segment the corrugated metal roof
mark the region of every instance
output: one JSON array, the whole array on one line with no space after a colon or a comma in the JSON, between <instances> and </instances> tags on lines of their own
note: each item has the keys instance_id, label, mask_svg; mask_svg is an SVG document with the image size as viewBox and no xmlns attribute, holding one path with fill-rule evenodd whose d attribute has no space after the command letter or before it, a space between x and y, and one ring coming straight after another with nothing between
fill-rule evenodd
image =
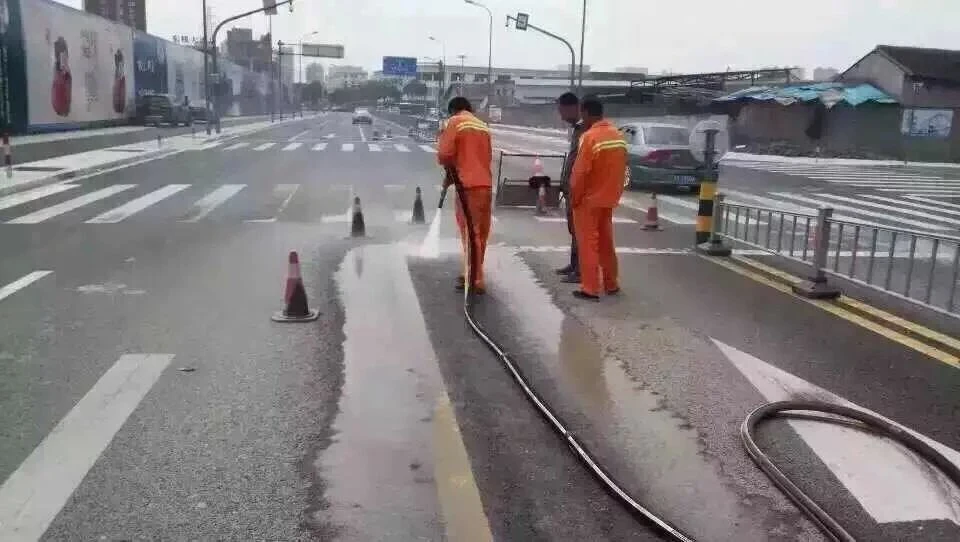
<instances>
[{"instance_id":1,"label":"corrugated metal roof","mask_svg":"<svg viewBox=\"0 0 960 542\"><path fill-rule=\"evenodd\" d=\"M952 50L885 45L877 45L876 50L890 57L906 69L910 75L921 78L956 82L960 83L960 51Z\"/></svg>"},{"instance_id":2,"label":"corrugated metal roof","mask_svg":"<svg viewBox=\"0 0 960 542\"><path fill-rule=\"evenodd\" d=\"M856 106L869 102L885 104L894 104L898 103L896 99L870 84L847 84L840 82L825 82L820 83L780 87L760 86L747 88L716 99L715 102L731 102L751 100L758 101L774 101L783 105L820 101L829 108L839 103Z\"/></svg>"}]
</instances>

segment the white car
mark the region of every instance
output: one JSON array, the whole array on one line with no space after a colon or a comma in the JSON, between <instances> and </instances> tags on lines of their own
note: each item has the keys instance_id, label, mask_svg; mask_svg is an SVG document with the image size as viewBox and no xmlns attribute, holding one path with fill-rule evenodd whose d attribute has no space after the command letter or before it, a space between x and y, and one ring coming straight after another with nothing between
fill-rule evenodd
<instances>
[{"instance_id":1,"label":"white car","mask_svg":"<svg viewBox=\"0 0 960 542\"><path fill-rule=\"evenodd\" d=\"M354 111L352 119L352 124L372 124L373 120L368 110L364 108L359 108Z\"/></svg>"}]
</instances>

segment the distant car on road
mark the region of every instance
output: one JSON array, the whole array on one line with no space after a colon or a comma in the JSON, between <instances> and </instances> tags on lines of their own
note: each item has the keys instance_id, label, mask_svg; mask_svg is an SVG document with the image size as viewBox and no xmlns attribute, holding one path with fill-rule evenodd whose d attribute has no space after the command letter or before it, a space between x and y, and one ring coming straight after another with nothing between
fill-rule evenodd
<instances>
[{"instance_id":1,"label":"distant car on road","mask_svg":"<svg viewBox=\"0 0 960 542\"><path fill-rule=\"evenodd\" d=\"M373 119L368 110L364 108L358 108L353 112L352 124L373 124Z\"/></svg>"},{"instance_id":2,"label":"distant car on road","mask_svg":"<svg viewBox=\"0 0 960 542\"><path fill-rule=\"evenodd\" d=\"M642 188L667 187L693 191L699 191L703 166L690 151L690 129L681 125L637 122L621 125L619 129L628 145L628 164L626 170L625 188Z\"/></svg>"},{"instance_id":3,"label":"distant car on road","mask_svg":"<svg viewBox=\"0 0 960 542\"><path fill-rule=\"evenodd\" d=\"M181 124L186 125L192 125L191 109L188 102L178 101L173 95L165 94L148 94L140 97L137 108L138 112L138 117L144 125L151 125L159 127L162 123L175 127Z\"/></svg>"}]
</instances>

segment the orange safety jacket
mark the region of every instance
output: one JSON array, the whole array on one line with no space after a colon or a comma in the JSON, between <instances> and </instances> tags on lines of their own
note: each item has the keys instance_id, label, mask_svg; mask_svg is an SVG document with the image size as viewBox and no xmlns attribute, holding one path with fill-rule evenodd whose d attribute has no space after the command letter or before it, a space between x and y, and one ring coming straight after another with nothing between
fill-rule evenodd
<instances>
[{"instance_id":1,"label":"orange safety jacket","mask_svg":"<svg viewBox=\"0 0 960 542\"><path fill-rule=\"evenodd\" d=\"M574 207L586 206L600 208L613 208L617 206L623 192L627 159L627 145L617 128L605 119L595 123L581 136L578 153L574 164L571 179L571 202Z\"/></svg>"},{"instance_id":2,"label":"orange safety jacket","mask_svg":"<svg viewBox=\"0 0 960 542\"><path fill-rule=\"evenodd\" d=\"M490 131L486 124L469 112L463 111L451 117L440 135L437 157L438 162L441 166L454 167L464 188L492 188L492 175L491 171L492 151Z\"/></svg>"}]
</instances>

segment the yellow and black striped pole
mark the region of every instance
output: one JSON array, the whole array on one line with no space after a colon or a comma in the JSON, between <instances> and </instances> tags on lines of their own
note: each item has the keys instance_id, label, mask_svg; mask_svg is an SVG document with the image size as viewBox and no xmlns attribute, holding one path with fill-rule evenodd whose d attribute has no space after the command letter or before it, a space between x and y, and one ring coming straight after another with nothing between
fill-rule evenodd
<instances>
[{"instance_id":1,"label":"yellow and black striped pole","mask_svg":"<svg viewBox=\"0 0 960 542\"><path fill-rule=\"evenodd\" d=\"M708 128L705 132L704 163L704 170L700 182L698 214L696 221L696 245L709 242L713 223L714 203L714 197L717 191L717 173L714 166L715 158L715 145L717 130Z\"/></svg>"}]
</instances>

